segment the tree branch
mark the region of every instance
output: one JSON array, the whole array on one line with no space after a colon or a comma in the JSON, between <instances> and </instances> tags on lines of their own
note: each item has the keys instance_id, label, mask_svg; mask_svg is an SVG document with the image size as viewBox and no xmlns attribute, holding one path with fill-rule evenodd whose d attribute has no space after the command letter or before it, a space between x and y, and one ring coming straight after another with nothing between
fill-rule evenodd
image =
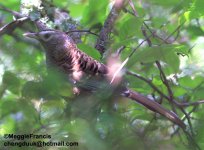
<instances>
[{"instance_id":1,"label":"tree branch","mask_svg":"<svg viewBox=\"0 0 204 150\"><path fill-rule=\"evenodd\" d=\"M176 110L174 106L175 105L181 110L186 117L189 125L190 127L191 133L193 136L194 132L193 134L193 129L191 121L189 116L184 109L184 108L179 105L176 105L179 103L175 103L173 93L169 84L168 80L166 78L165 74L162 69L161 67L161 63L160 65L159 61L156 61L156 64L160 72L161 78L161 79L163 83L166 87L168 91L169 95L169 99L168 99L170 103L172 106L173 111L176 113Z\"/></svg>"},{"instance_id":2,"label":"tree branch","mask_svg":"<svg viewBox=\"0 0 204 150\"><path fill-rule=\"evenodd\" d=\"M12 23L9 23L0 28L0 36L4 35L5 34L9 34L13 32L16 28L21 26L24 22L28 21L30 19L28 17L24 17L22 18L21 18L11 22Z\"/></svg>"},{"instance_id":3,"label":"tree branch","mask_svg":"<svg viewBox=\"0 0 204 150\"><path fill-rule=\"evenodd\" d=\"M176 124L181 127L181 128L185 130L186 126L183 122L183 121L180 120L176 114L172 112L161 106L161 105L154 101L136 92L129 89L127 89L122 95L125 97L129 98L143 105L149 109L155 112L160 114L165 117L172 122Z\"/></svg>"},{"instance_id":4,"label":"tree branch","mask_svg":"<svg viewBox=\"0 0 204 150\"><path fill-rule=\"evenodd\" d=\"M99 35L93 32L90 31L92 30L71 30L65 33L67 34L75 32L85 32L89 34L95 35L95 36L99 37Z\"/></svg>"},{"instance_id":5,"label":"tree branch","mask_svg":"<svg viewBox=\"0 0 204 150\"><path fill-rule=\"evenodd\" d=\"M145 82L151 87L159 94L166 99L169 99L169 97L167 96L154 85L151 81L151 80L145 78L141 76L140 75L130 71L126 71L127 76L128 75L131 75ZM178 102L175 100L173 100L176 105L183 107L196 106L202 104L204 104L204 100L200 100L195 102L186 102L180 103L182 102Z\"/></svg>"},{"instance_id":6,"label":"tree branch","mask_svg":"<svg viewBox=\"0 0 204 150\"><path fill-rule=\"evenodd\" d=\"M105 51L109 37L112 31L114 24L116 21L120 12L122 9L125 2L124 1L126 0L115 0L115 2L106 20L105 21L104 25L101 30L99 35L99 39L98 37L95 47L100 53L102 56Z\"/></svg>"}]
</instances>

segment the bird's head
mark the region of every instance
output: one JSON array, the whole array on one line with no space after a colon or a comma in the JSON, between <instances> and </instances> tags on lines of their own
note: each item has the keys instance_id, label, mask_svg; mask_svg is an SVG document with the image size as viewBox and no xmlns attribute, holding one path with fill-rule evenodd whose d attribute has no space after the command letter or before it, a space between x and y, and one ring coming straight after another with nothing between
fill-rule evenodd
<instances>
[{"instance_id":1,"label":"bird's head","mask_svg":"<svg viewBox=\"0 0 204 150\"><path fill-rule=\"evenodd\" d=\"M71 40L72 42L72 39L66 35L66 33L60 31L54 30L45 30L47 31L42 31L34 33L25 33L24 36L31 38L33 38L37 40L46 48L55 48L52 46L61 45L67 44L67 42Z\"/></svg>"}]
</instances>

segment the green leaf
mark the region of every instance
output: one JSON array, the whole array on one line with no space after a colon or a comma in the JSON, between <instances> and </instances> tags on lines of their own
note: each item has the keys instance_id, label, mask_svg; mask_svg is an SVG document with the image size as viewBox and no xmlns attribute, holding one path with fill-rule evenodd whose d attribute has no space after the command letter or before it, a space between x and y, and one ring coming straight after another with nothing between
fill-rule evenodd
<instances>
[{"instance_id":1,"label":"green leaf","mask_svg":"<svg viewBox=\"0 0 204 150\"><path fill-rule=\"evenodd\" d=\"M181 0L172 0L168 1L160 0L151 0L151 3L154 4L163 6L168 7L173 7L181 2L179 1Z\"/></svg>"},{"instance_id":2,"label":"green leaf","mask_svg":"<svg viewBox=\"0 0 204 150\"><path fill-rule=\"evenodd\" d=\"M190 50L189 46L185 45L178 45L174 47L176 49L174 49L176 53L177 51L177 54L180 54L188 56L189 54L189 50Z\"/></svg>"},{"instance_id":3,"label":"green leaf","mask_svg":"<svg viewBox=\"0 0 204 150\"><path fill-rule=\"evenodd\" d=\"M141 50L140 50L134 54L134 55L130 60L129 64L128 65L130 66L136 62L148 63L150 62L154 63L156 60L165 62L167 64L166 68L171 67L168 69L172 69L175 73L176 72L179 70L179 66L180 62L178 56L176 54L177 45L168 46L166 45L164 46L159 46L147 47Z\"/></svg>"},{"instance_id":4,"label":"green leaf","mask_svg":"<svg viewBox=\"0 0 204 150\"><path fill-rule=\"evenodd\" d=\"M96 24L100 23L104 24L103 23L106 17L106 10L108 7L107 8L109 1L107 0L89 0L89 4L88 5L85 9L83 13L83 16L81 22L83 25L91 27L92 26Z\"/></svg>"},{"instance_id":5,"label":"green leaf","mask_svg":"<svg viewBox=\"0 0 204 150\"><path fill-rule=\"evenodd\" d=\"M121 39L121 40L130 38L134 36L139 37L143 36L142 35L141 32L141 28L143 21L139 18L131 16L127 16L123 18L124 19L120 21L122 21L122 25L120 26L118 30L119 30L119 36Z\"/></svg>"},{"instance_id":6,"label":"green leaf","mask_svg":"<svg viewBox=\"0 0 204 150\"><path fill-rule=\"evenodd\" d=\"M159 17L156 17L152 18L152 22L154 27L159 28L160 28L160 26L168 21L168 18L167 18L163 16Z\"/></svg>"},{"instance_id":7,"label":"green leaf","mask_svg":"<svg viewBox=\"0 0 204 150\"><path fill-rule=\"evenodd\" d=\"M71 89L72 89L71 85L67 82L66 82L62 84L61 85L59 90L58 88L58 91L59 95L69 97L67 96L71 96L73 93Z\"/></svg>"},{"instance_id":8,"label":"green leaf","mask_svg":"<svg viewBox=\"0 0 204 150\"><path fill-rule=\"evenodd\" d=\"M98 150L106 150L107 148L107 146L102 139L101 139L97 136L96 135L94 132L94 131L91 127L88 121L80 118L76 118L76 119L71 127L73 128L71 128L72 134L73 134L79 139L84 139L84 143L85 141L86 145L83 145L87 147L84 149L94 150L94 149L96 146Z\"/></svg>"},{"instance_id":9,"label":"green leaf","mask_svg":"<svg viewBox=\"0 0 204 150\"><path fill-rule=\"evenodd\" d=\"M0 112L1 117L4 116L9 115L12 111L12 113L16 113L18 110L19 109L18 102L14 100L8 100L7 98L7 100L1 103L0 107L1 109L0 108L1 112L0 110L1 114Z\"/></svg>"},{"instance_id":10,"label":"green leaf","mask_svg":"<svg viewBox=\"0 0 204 150\"><path fill-rule=\"evenodd\" d=\"M70 3L70 0L59 0L61 1L57 0L53 0L53 3L59 7L63 7L67 5L67 3Z\"/></svg>"},{"instance_id":11,"label":"green leaf","mask_svg":"<svg viewBox=\"0 0 204 150\"><path fill-rule=\"evenodd\" d=\"M188 10L183 14L184 15L180 17L183 18L183 17L188 21L192 20L193 19L199 18L204 16L204 11L203 7L204 5L204 1L202 0L194 0L194 1L190 6Z\"/></svg>"},{"instance_id":12,"label":"green leaf","mask_svg":"<svg viewBox=\"0 0 204 150\"><path fill-rule=\"evenodd\" d=\"M204 80L203 77L199 76L198 76L194 78L193 78L189 76L184 76L186 77L179 78L179 85L182 87L193 89L200 85Z\"/></svg>"},{"instance_id":13,"label":"green leaf","mask_svg":"<svg viewBox=\"0 0 204 150\"><path fill-rule=\"evenodd\" d=\"M100 60L100 53L98 52L99 51L94 48L88 45L81 43L76 45L79 46L77 47L88 55L97 60Z\"/></svg>"},{"instance_id":14,"label":"green leaf","mask_svg":"<svg viewBox=\"0 0 204 150\"><path fill-rule=\"evenodd\" d=\"M126 76L126 80L130 82L129 83L128 87L132 89L142 93L147 94L151 93L152 91L151 87L145 82L133 76Z\"/></svg>"},{"instance_id":15,"label":"green leaf","mask_svg":"<svg viewBox=\"0 0 204 150\"><path fill-rule=\"evenodd\" d=\"M188 91L184 88L180 86L174 86L176 87L172 87L172 92L173 90L174 94L175 97L184 96Z\"/></svg>"},{"instance_id":16,"label":"green leaf","mask_svg":"<svg viewBox=\"0 0 204 150\"><path fill-rule=\"evenodd\" d=\"M157 86L162 86L163 84L162 80L161 79L153 78L152 83Z\"/></svg>"},{"instance_id":17,"label":"green leaf","mask_svg":"<svg viewBox=\"0 0 204 150\"><path fill-rule=\"evenodd\" d=\"M15 94L19 94L20 90L20 79L16 76L17 75L9 71L6 71L3 76L3 83L7 89L14 93Z\"/></svg>"},{"instance_id":18,"label":"green leaf","mask_svg":"<svg viewBox=\"0 0 204 150\"><path fill-rule=\"evenodd\" d=\"M70 12L70 16L75 17L81 17L83 14L83 12L87 6L86 4L82 3L78 4L72 4L69 8Z\"/></svg>"},{"instance_id":19,"label":"green leaf","mask_svg":"<svg viewBox=\"0 0 204 150\"><path fill-rule=\"evenodd\" d=\"M191 27L191 25L186 28L186 29L191 36L191 38L195 38L194 39L198 37L199 36L203 36L204 35L204 31L200 28L202 27L197 26L193 26L193 24Z\"/></svg>"},{"instance_id":20,"label":"green leaf","mask_svg":"<svg viewBox=\"0 0 204 150\"><path fill-rule=\"evenodd\" d=\"M18 11L20 6L20 1L16 0L18 1L14 0L8 0L4 1L1 1L1 4L8 8L10 8L10 9Z\"/></svg>"},{"instance_id":21,"label":"green leaf","mask_svg":"<svg viewBox=\"0 0 204 150\"><path fill-rule=\"evenodd\" d=\"M39 98L44 97L42 96L46 94L44 91L44 90L39 82L29 81L25 83L22 89L22 96L26 97L27 98Z\"/></svg>"},{"instance_id":22,"label":"green leaf","mask_svg":"<svg viewBox=\"0 0 204 150\"><path fill-rule=\"evenodd\" d=\"M25 116L34 117L32 116L36 115L36 111L32 104L28 101L23 99L15 99L17 100L11 99L5 99L5 101L3 101L0 105L1 115L4 116L10 115L11 113L13 114L19 112L24 112Z\"/></svg>"},{"instance_id":23,"label":"green leaf","mask_svg":"<svg viewBox=\"0 0 204 150\"><path fill-rule=\"evenodd\" d=\"M203 90L204 92L204 87L201 87L195 90L194 91L192 94L192 95L194 101L203 100L204 99L204 95Z\"/></svg>"},{"instance_id":24,"label":"green leaf","mask_svg":"<svg viewBox=\"0 0 204 150\"><path fill-rule=\"evenodd\" d=\"M0 126L1 130L0 131L1 135L9 133L14 133L16 126L16 122L11 116L9 117L4 118L6 119L1 120L1 125Z\"/></svg>"},{"instance_id":25,"label":"green leaf","mask_svg":"<svg viewBox=\"0 0 204 150\"><path fill-rule=\"evenodd\" d=\"M42 103L41 107L42 117L42 121L45 122L53 121L52 117L53 118L60 118L60 117L63 113L65 106L66 106L63 100L59 99L55 99L57 100L44 101L46 102Z\"/></svg>"}]
</instances>

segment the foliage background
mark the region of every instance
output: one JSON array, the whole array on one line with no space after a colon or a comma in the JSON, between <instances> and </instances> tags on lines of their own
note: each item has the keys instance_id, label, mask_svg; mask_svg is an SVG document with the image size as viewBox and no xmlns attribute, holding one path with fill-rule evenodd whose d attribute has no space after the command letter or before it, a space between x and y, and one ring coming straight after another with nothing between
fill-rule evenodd
<instances>
[{"instance_id":1,"label":"foliage background","mask_svg":"<svg viewBox=\"0 0 204 150\"><path fill-rule=\"evenodd\" d=\"M1 144L4 142L3 135L7 133L22 134L26 133L45 134L52 134L52 141L75 141L79 142L79 147L69 147L69 149L91 150L120 149L186 149L187 140L184 133L171 123L167 119L153 113L146 108L130 100L118 96L114 96L108 89L96 94L76 98L72 93L72 86L62 81L61 76L55 73L47 76L44 53L42 47L35 41L31 41L22 36L23 33L29 31L37 31L29 22L24 28L19 28L9 35L0 36L0 77L1 81L0 92L0 126ZM145 37L142 28L145 28L146 33L150 36L150 32L144 24L144 21L152 31L156 31L159 37L151 37L152 46L150 47L146 43L139 48L131 58L126 67L127 69L135 72L147 79L151 79L152 83L168 96L168 92L160 77L160 73L155 64L156 59L164 63L163 69L170 83L175 99L181 102L195 102L204 98L204 80L203 76L204 60L203 54L204 44L204 22L203 18L204 14L204 0L173 0L169 1L157 0L142 0L140 1L133 1L137 14L137 18L128 12L122 11L116 23L108 45L108 50L114 52L121 46L125 45L127 48L121 53L121 60L125 60L130 53ZM112 2L105 0L52 0L53 8L60 8L69 11L70 18L63 22L48 22L49 26L59 23L59 28L65 31L69 29L71 23L81 29L91 29L95 34L99 32L110 10ZM189 114L193 128L195 141L204 149L204 121L203 119L204 111L201 105L185 107L185 111ZM161 99L163 106L171 110L171 105L151 87L143 81L130 75L124 75L128 83L130 88L139 92L156 100ZM100 54L93 48L96 41L97 37L92 35L82 34L82 43L78 44L79 48L96 59L100 59ZM22 6L29 7L22 1L10 0L0 2L9 9L19 11ZM12 14L0 10L0 26L12 21ZM183 119L186 124L188 124L183 114L177 110L179 117ZM183 25L171 36L167 39L181 23ZM126 5L126 10L133 12L130 6ZM32 17L37 17L37 12L33 11ZM35 2L27 1L30 5Z\"/></svg>"}]
</instances>

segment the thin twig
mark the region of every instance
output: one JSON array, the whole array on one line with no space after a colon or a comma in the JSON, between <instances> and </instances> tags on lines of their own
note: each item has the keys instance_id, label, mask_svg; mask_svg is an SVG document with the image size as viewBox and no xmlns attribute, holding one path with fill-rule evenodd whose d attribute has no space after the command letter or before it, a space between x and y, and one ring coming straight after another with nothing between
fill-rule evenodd
<instances>
[{"instance_id":1,"label":"thin twig","mask_svg":"<svg viewBox=\"0 0 204 150\"><path fill-rule=\"evenodd\" d=\"M0 10L13 14L15 17L19 18L26 17L24 15L20 14L20 13L9 9L4 6L5 5L0 4Z\"/></svg>"},{"instance_id":2,"label":"thin twig","mask_svg":"<svg viewBox=\"0 0 204 150\"><path fill-rule=\"evenodd\" d=\"M129 75L135 76L137 78L145 82L150 86L158 93L164 98L168 100L170 98L167 96L154 85L151 80L148 79L143 77L140 75L130 71L126 71L126 74ZM200 100L195 102L183 102L185 103L178 102L175 100L173 100L176 105L183 107L196 106L200 104L204 104L204 100Z\"/></svg>"},{"instance_id":3,"label":"thin twig","mask_svg":"<svg viewBox=\"0 0 204 150\"><path fill-rule=\"evenodd\" d=\"M156 61L156 64L160 72L160 76L162 77L160 77L163 83L166 87L168 91L170 100L173 101L174 98L173 93L171 89L165 74L162 69L161 65L159 61Z\"/></svg>"},{"instance_id":4,"label":"thin twig","mask_svg":"<svg viewBox=\"0 0 204 150\"><path fill-rule=\"evenodd\" d=\"M131 11L126 8L123 8L123 12L128 13L129 13L134 16L135 16L134 12Z\"/></svg>"},{"instance_id":5,"label":"thin twig","mask_svg":"<svg viewBox=\"0 0 204 150\"><path fill-rule=\"evenodd\" d=\"M148 46L151 47L152 46L152 42L151 41L149 37L148 39L148 37L145 29L142 25L141 30L144 36L147 40ZM152 32L151 34L153 34Z\"/></svg>"},{"instance_id":6,"label":"thin twig","mask_svg":"<svg viewBox=\"0 0 204 150\"><path fill-rule=\"evenodd\" d=\"M166 37L168 38L164 39L164 41L168 41L169 38L170 38L177 32L179 36L179 32L178 32L183 25L184 25L185 21L183 22L170 34L168 34L170 35ZM161 42L161 44L159 46L163 44Z\"/></svg>"},{"instance_id":7,"label":"thin twig","mask_svg":"<svg viewBox=\"0 0 204 150\"><path fill-rule=\"evenodd\" d=\"M127 47L123 45L124 46L119 47L116 52L116 55L119 56L122 51Z\"/></svg>"},{"instance_id":8,"label":"thin twig","mask_svg":"<svg viewBox=\"0 0 204 150\"><path fill-rule=\"evenodd\" d=\"M155 30L154 33L153 31L151 35L150 33L150 35L145 38L147 39L145 39L135 48L133 50L128 57L130 58L142 44L146 41L153 36L155 36L153 35L157 32ZM178 26L171 34L171 35L175 33L174 32L178 30ZM164 26L162 25L159 27L161 28ZM166 40L172 36L169 37L168 35L168 38ZM180 24L179 26L181 26Z\"/></svg>"},{"instance_id":9,"label":"thin twig","mask_svg":"<svg viewBox=\"0 0 204 150\"><path fill-rule=\"evenodd\" d=\"M152 36L155 37L163 41L164 43L169 44L171 44L167 41L166 41L158 35L157 35L155 31L154 33L146 23L145 20L143 23L150 33L154 35Z\"/></svg>"},{"instance_id":10,"label":"thin twig","mask_svg":"<svg viewBox=\"0 0 204 150\"><path fill-rule=\"evenodd\" d=\"M147 25L145 21L143 21L143 23L150 32L152 34L154 34L152 35L163 41L164 43L169 44L173 43L178 37L179 35L181 26L185 23L186 22L184 22L177 27L175 31L170 34L166 39L161 38L160 36L155 33L157 32L152 32L148 25ZM122 10L125 12L127 12L136 17L137 17L139 16L135 15L135 13L130 11L125 8ZM172 36L176 31L177 33L177 34L173 41L169 42L168 39L172 37ZM147 41L148 43L148 40Z\"/></svg>"},{"instance_id":11,"label":"thin twig","mask_svg":"<svg viewBox=\"0 0 204 150\"><path fill-rule=\"evenodd\" d=\"M188 112L188 116L190 116L197 108L197 106L194 106L190 112ZM177 128L171 135L171 137L175 135L179 130L179 128ZM182 121L185 121L186 120L186 116L185 115L182 119Z\"/></svg>"},{"instance_id":12,"label":"thin twig","mask_svg":"<svg viewBox=\"0 0 204 150\"><path fill-rule=\"evenodd\" d=\"M129 0L129 4L133 11L134 15L138 17L138 14L134 6L134 4L132 0Z\"/></svg>"},{"instance_id":13,"label":"thin twig","mask_svg":"<svg viewBox=\"0 0 204 150\"><path fill-rule=\"evenodd\" d=\"M24 17L22 18L21 18L11 22L12 23L9 23L0 28L0 36L1 36L5 34L9 34L13 32L16 28L20 26L25 22L29 20L29 18L28 17Z\"/></svg>"},{"instance_id":14,"label":"thin twig","mask_svg":"<svg viewBox=\"0 0 204 150\"><path fill-rule=\"evenodd\" d=\"M191 132L192 135L194 135L193 130L192 124L190 118L184 109L178 105L176 105L178 104L173 102L175 102L174 99L173 93L167 79L166 80L166 76L162 69L161 65L158 60L157 62L156 60L156 64L160 72L161 78L161 79L163 83L166 87L168 91L169 95L169 99L168 99L170 103L172 106L173 111L176 113L176 110L174 106L175 105L183 112L187 119Z\"/></svg>"},{"instance_id":15,"label":"thin twig","mask_svg":"<svg viewBox=\"0 0 204 150\"><path fill-rule=\"evenodd\" d=\"M91 30L71 30L65 33L67 34L75 32L84 32L94 35L98 37L99 35L95 33L90 31Z\"/></svg>"}]
</instances>

